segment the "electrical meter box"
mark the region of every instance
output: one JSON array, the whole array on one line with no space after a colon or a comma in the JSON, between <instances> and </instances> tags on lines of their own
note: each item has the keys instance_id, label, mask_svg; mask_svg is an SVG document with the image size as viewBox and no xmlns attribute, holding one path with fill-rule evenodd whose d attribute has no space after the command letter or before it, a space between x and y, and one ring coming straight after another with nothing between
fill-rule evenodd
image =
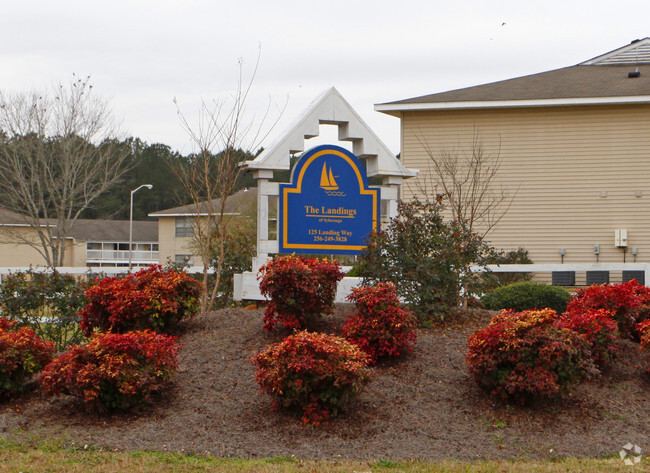
<instances>
[{"instance_id":1,"label":"electrical meter box","mask_svg":"<svg viewBox=\"0 0 650 473\"><path fill-rule=\"evenodd\" d=\"M621 248L623 247L627 247L628 245L628 241L627 230L625 229L616 229L615 232L615 247Z\"/></svg>"}]
</instances>

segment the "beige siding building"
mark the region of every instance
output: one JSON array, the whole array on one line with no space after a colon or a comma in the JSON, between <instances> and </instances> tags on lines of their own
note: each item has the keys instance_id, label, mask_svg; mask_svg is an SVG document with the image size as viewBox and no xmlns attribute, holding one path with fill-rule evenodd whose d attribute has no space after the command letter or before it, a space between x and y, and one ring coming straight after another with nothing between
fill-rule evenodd
<instances>
[{"instance_id":1,"label":"beige siding building","mask_svg":"<svg viewBox=\"0 0 650 473\"><path fill-rule=\"evenodd\" d=\"M132 252L129 256L129 221L93 220L78 219L73 225L66 239L66 248L63 267L127 267L131 256L133 266L144 266L158 262L158 227L156 222L133 221L133 245ZM36 248L27 242L39 244L37 232L27 224L27 220L18 214L0 209L0 267L5 268L46 266L45 259ZM56 225L54 221L43 219L41 225Z\"/></svg>"},{"instance_id":2,"label":"beige siding building","mask_svg":"<svg viewBox=\"0 0 650 473\"><path fill-rule=\"evenodd\" d=\"M501 164L496 185L509 189L514 196L511 206L503 218L486 237L494 247L504 249L526 248L534 263L593 263L650 262L650 37L575 66L490 84L377 105L375 109L401 118L402 159L405 166L420 169L420 174L402 188L402 198L409 199L430 191L436 183L432 173L430 155L438 156L443 152L462 154L471 152L474 135L478 137L488 154L499 156ZM627 242L615 242L615 230L627 230Z\"/></svg>"},{"instance_id":3,"label":"beige siding building","mask_svg":"<svg viewBox=\"0 0 650 473\"><path fill-rule=\"evenodd\" d=\"M204 231L210 213L217 214L220 207L220 201L217 199L210 202L200 204L197 209L195 203L155 212L148 215L158 219L159 254L160 263L174 262L180 264L188 264L192 266L202 266L203 262L197 247L197 225L201 225ZM256 211L257 193L257 188L246 188L238 191L227 199L223 218L250 218L254 220Z\"/></svg>"}]
</instances>

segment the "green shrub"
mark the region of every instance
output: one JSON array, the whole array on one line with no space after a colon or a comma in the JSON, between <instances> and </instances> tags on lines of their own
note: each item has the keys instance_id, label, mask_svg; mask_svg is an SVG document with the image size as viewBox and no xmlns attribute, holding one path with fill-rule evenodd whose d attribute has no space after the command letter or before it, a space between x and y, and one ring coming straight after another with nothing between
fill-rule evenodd
<instances>
[{"instance_id":1,"label":"green shrub","mask_svg":"<svg viewBox=\"0 0 650 473\"><path fill-rule=\"evenodd\" d=\"M276 398L274 408L281 407L299 409L303 415L303 422L307 423L318 424L336 415L352 398L358 394L370 378L367 366L368 357L360 348L340 337L332 335L302 331L286 338L281 342L273 345L255 355L254 360L257 366L256 379L262 390Z\"/></svg>"},{"instance_id":2,"label":"green shrub","mask_svg":"<svg viewBox=\"0 0 650 473\"><path fill-rule=\"evenodd\" d=\"M13 273L3 278L0 288L0 308L4 316L16 321L20 326L30 327L38 337L53 342L56 350L61 351L67 347L78 343L84 338L79 328L80 317L78 312L84 307L86 300L84 295L85 283L78 281L74 276L61 274L57 272L49 273L39 273L30 271Z\"/></svg>"},{"instance_id":3,"label":"green shrub","mask_svg":"<svg viewBox=\"0 0 650 473\"><path fill-rule=\"evenodd\" d=\"M371 285L377 282L392 282L396 285L399 296L417 316L423 324L429 322L434 318L443 318L452 310L458 308L463 295L470 296L475 293L482 277L470 268L474 265L484 265L489 252L489 246L463 222L444 220L443 215L446 208L443 195L438 195L435 200L423 202L416 200L398 203L398 216L390 219L383 231L371 234L356 266L355 272L364 278L364 284Z\"/></svg>"},{"instance_id":4,"label":"green shrub","mask_svg":"<svg viewBox=\"0 0 650 473\"><path fill-rule=\"evenodd\" d=\"M215 308L222 308L233 304L234 275L247 271L251 271L252 261L257 249L256 245L257 237L255 219L245 219L234 219L224 228L222 237L216 236L211 252L211 267L215 270L215 274L218 269L220 257L220 240L224 239L223 260L220 270L219 286L216 293ZM213 287L216 279L215 275L209 275L208 287Z\"/></svg>"},{"instance_id":5,"label":"green shrub","mask_svg":"<svg viewBox=\"0 0 650 473\"><path fill-rule=\"evenodd\" d=\"M491 272L487 272L483 274L484 290L491 290L495 288L523 281L529 281L532 277L532 273ZM529 258L527 249L519 248L516 250L507 251L503 250L494 250L492 254L486 259L486 264L531 264L534 262Z\"/></svg>"},{"instance_id":6,"label":"green shrub","mask_svg":"<svg viewBox=\"0 0 650 473\"><path fill-rule=\"evenodd\" d=\"M517 311L548 308L553 309L556 313L561 313L566 310L566 306L571 296L569 292L562 288L532 281L525 281L516 283L498 288L484 295L480 300L486 309L493 310L511 309Z\"/></svg>"}]
</instances>

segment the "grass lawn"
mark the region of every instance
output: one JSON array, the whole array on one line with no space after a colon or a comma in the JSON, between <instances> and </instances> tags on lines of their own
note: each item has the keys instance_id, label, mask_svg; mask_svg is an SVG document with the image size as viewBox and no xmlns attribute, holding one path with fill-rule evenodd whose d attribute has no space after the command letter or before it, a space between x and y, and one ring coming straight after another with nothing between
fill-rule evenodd
<instances>
[{"instance_id":1,"label":"grass lawn","mask_svg":"<svg viewBox=\"0 0 650 473\"><path fill-rule=\"evenodd\" d=\"M1 441L0 446L0 472L32 473L53 472L69 473L166 472L183 473L190 472L295 473L329 472L362 473L403 472L485 473L490 472L510 473L561 472L583 472L588 473L605 472L631 472L650 471L650 459L644 458L639 465L627 466L619 457L603 459L563 459L555 461L534 461L530 460L461 462L451 460L440 462L393 462L389 460L380 460L373 462L353 462L349 461L327 462L303 461L290 457L278 457L254 460L193 456L174 453L146 452L112 452L97 450L91 447L74 449L62 447L58 442L45 442L33 447L11 442Z\"/></svg>"}]
</instances>

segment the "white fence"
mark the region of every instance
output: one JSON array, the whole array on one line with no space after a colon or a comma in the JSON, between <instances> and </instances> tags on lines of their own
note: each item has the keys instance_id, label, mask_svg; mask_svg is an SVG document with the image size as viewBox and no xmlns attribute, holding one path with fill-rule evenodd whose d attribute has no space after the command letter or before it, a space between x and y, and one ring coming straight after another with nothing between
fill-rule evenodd
<instances>
[{"instance_id":1,"label":"white fence","mask_svg":"<svg viewBox=\"0 0 650 473\"><path fill-rule=\"evenodd\" d=\"M650 286L650 264L644 263L576 263L574 264L517 264L487 265L488 269L493 272L516 272L551 273L555 271L574 271L578 272L595 271L643 271L645 275L645 284ZM259 290L259 283L256 273L246 272L242 274L236 274L234 284L234 300L266 300ZM130 269L126 267L61 267L56 270L63 274L87 275L96 274L102 274L111 275L127 273L138 268ZM344 302L353 287L357 287L361 282L362 278L354 277L345 277L339 284L336 298L336 302ZM3 275L19 272L25 272L31 270L35 272L50 272L51 268L39 267L0 267L0 283ZM186 269L191 274L203 273L203 267L194 266ZM482 269L478 267L473 267L474 272Z\"/></svg>"},{"instance_id":2,"label":"white fence","mask_svg":"<svg viewBox=\"0 0 650 473\"><path fill-rule=\"evenodd\" d=\"M579 263L575 264L516 264L488 265L487 269L493 272L516 273L528 272L537 273L551 273L557 271L574 271L578 272L597 271L644 271L646 285L650 285L650 264L642 263ZM247 272L235 275L234 288L234 300L266 300L259 290L259 282L255 273ZM335 302L344 302L353 287L360 285L362 278L354 277L346 277L339 283ZM481 271L482 267L473 267L472 271Z\"/></svg>"}]
</instances>

